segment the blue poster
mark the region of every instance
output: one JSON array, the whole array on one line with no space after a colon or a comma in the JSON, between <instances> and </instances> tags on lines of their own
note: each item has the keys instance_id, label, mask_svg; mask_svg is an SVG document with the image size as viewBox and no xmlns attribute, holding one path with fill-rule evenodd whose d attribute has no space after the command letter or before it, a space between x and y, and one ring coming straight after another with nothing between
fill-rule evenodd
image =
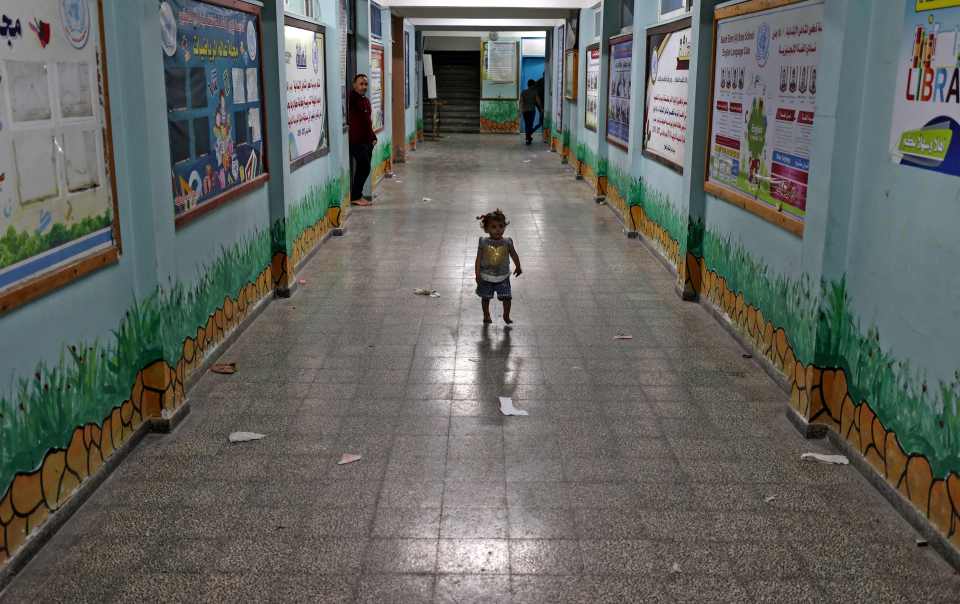
<instances>
[{"instance_id":1,"label":"blue poster","mask_svg":"<svg viewBox=\"0 0 960 604\"><path fill-rule=\"evenodd\" d=\"M624 148L628 148L629 142L631 103L633 40L631 35L617 37L610 40L609 80L607 118L607 137L608 141Z\"/></svg>"},{"instance_id":2,"label":"blue poster","mask_svg":"<svg viewBox=\"0 0 960 604\"><path fill-rule=\"evenodd\" d=\"M164 66L175 215L179 217L263 175L264 142L260 82L259 15L195 0L165 0L160 4L161 38Z\"/></svg>"}]
</instances>

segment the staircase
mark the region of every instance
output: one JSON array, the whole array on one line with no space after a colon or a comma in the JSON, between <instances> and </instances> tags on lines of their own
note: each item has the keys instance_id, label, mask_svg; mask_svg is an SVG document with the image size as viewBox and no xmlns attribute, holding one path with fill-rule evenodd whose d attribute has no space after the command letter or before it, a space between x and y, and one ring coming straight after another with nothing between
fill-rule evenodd
<instances>
[{"instance_id":1,"label":"staircase","mask_svg":"<svg viewBox=\"0 0 960 604\"><path fill-rule=\"evenodd\" d=\"M479 133L480 115L479 111L481 95L480 70L480 52L460 52L432 52L434 68L437 79L437 94L440 100L447 103L440 108L440 133ZM425 117L432 115L432 105L427 101Z\"/></svg>"}]
</instances>

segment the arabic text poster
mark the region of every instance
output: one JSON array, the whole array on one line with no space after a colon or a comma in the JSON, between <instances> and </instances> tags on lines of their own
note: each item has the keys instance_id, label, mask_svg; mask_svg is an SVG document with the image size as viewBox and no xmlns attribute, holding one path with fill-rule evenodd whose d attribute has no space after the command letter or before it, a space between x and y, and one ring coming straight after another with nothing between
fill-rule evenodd
<instances>
[{"instance_id":1,"label":"arabic text poster","mask_svg":"<svg viewBox=\"0 0 960 604\"><path fill-rule=\"evenodd\" d=\"M31 284L34 280L57 272L73 262L114 248L114 194L104 135L109 118L107 98L102 82L99 13L96 0L34 0L28 3L12 0L0 0L0 171L0 297Z\"/></svg>"},{"instance_id":2,"label":"arabic text poster","mask_svg":"<svg viewBox=\"0 0 960 604\"><path fill-rule=\"evenodd\" d=\"M688 94L688 80L691 50L692 30L688 27L678 31L648 35L649 60L646 89L644 151L682 170L687 132Z\"/></svg>"},{"instance_id":3,"label":"arabic text poster","mask_svg":"<svg viewBox=\"0 0 960 604\"><path fill-rule=\"evenodd\" d=\"M798 220L805 217L810 158L810 144L814 120L820 38L823 24L823 1L817 0L719 21L717 28L710 149L710 181L775 208Z\"/></svg>"},{"instance_id":4,"label":"arabic text poster","mask_svg":"<svg viewBox=\"0 0 960 604\"><path fill-rule=\"evenodd\" d=\"M257 14L192 0L164 0L160 6L161 36L169 131L174 212L178 218L226 194L263 175L264 143L253 136L249 115L251 111L262 112L259 87L261 54L259 50L259 23Z\"/></svg>"},{"instance_id":5,"label":"arabic text poster","mask_svg":"<svg viewBox=\"0 0 960 604\"><path fill-rule=\"evenodd\" d=\"M907 2L904 30L900 42L899 58L896 65L897 79L890 137L890 149L894 162L923 169L960 176L960 0L936 3L937 10L917 9L918 3Z\"/></svg>"},{"instance_id":6,"label":"arabic text poster","mask_svg":"<svg viewBox=\"0 0 960 604\"><path fill-rule=\"evenodd\" d=\"M384 46L377 44L371 44L370 49L369 97L372 108L372 123L374 132L380 132L384 127L385 120L384 111Z\"/></svg>"},{"instance_id":7,"label":"arabic text poster","mask_svg":"<svg viewBox=\"0 0 960 604\"><path fill-rule=\"evenodd\" d=\"M585 94L586 98L585 107L585 127L591 130L596 131L598 127L598 111L599 87L601 60L601 54L599 46L595 46L587 49L587 58L585 74Z\"/></svg>"},{"instance_id":8,"label":"arabic text poster","mask_svg":"<svg viewBox=\"0 0 960 604\"><path fill-rule=\"evenodd\" d=\"M563 55L564 43L563 38L564 26L557 26L554 31L554 36L552 45L553 53L553 96L552 100L553 106L553 131L556 132L558 137L563 128L562 121L563 89Z\"/></svg>"},{"instance_id":9,"label":"arabic text poster","mask_svg":"<svg viewBox=\"0 0 960 604\"><path fill-rule=\"evenodd\" d=\"M611 39L610 44L609 81L606 133L608 141L625 148L629 145L629 139L631 104L633 36L626 36Z\"/></svg>"},{"instance_id":10,"label":"arabic text poster","mask_svg":"<svg viewBox=\"0 0 960 604\"><path fill-rule=\"evenodd\" d=\"M328 149L326 88L325 69L325 45L324 33L288 24L284 27L287 120L288 124L288 156L292 167L299 167ZM256 130L260 129L258 122Z\"/></svg>"}]
</instances>

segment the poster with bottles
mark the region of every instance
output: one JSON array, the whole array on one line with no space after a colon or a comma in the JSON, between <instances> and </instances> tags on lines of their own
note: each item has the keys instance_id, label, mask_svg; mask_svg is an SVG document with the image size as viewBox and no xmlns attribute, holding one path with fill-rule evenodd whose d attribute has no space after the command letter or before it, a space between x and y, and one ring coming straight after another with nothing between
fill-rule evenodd
<instances>
[{"instance_id":1,"label":"poster with bottles","mask_svg":"<svg viewBox=\"0 0 960 604\"><path fill-rule=\"evenodd\" d=\"M597 132L598 122L599 80L600 76L601 56L599 44L587 48L586 54L585 87L585 95L586 99L585 106L584 126L588 129Z\"/></svg>"},{"instance_id":2,"label":"poster with bottles","mask_svg":"<svg viewBox=\"0 0 960 604\"><path fill-rule=\"evenodd\" d=\"M225 6L213 1L181 0L164 0L160 5L161 40L169 135L173 204L178 227L249 188L266 182L263 107L261 91L261 63L259 7L252 5Z\"/></svg>"},{"instance_id":3,"label":"poster with bottles","mask_svg":"<svg viewBox=\"0 0 960 604\"><path fill-rule=\"evenodd\" d=\"M120 246L111 148L109 98L103 54L99 6L97 0L36 0L26 3L13 0L1 0L0 5L0 139L0 314L117 259Z\"/></svg>"},{"instance_id":4,"label":"poster with bottles","mask_svg":"<svg viewBox=\"0 0 960 604\"><path fill-rule=\"evenodd\" d=\"M758 214L800 235L805 215L810 164L810 150L815 111L819 49L823 24L823 0L811 0L718 20L712 92L708 192Z\"/></svg>"},{"instance_id":5,"label":"poster with bottles","mask_svg":"<svg viewBox=\"0 0 960 604\"><path fill-rule=\"evenodd\" d=\"M329 145L325 67L325 32L321 26L286 16L284 30L284 65L286 78L287 136L288 158L293 170L329 152Z\"/></svg>"},{"instance_id":6,"label":"poster with bottles","mask_svg":"<svg viewBox=\"0 0 960 604\"><path fill-rule=\"evenodd\" d=\"M654 28L647 31L647 67L643 149L644 155L682 172L687 134L688 96L688 81L691 53L692 32L689 18L675 23Z\"/></svg>"},{"instance_id":7,"label":"poster with bottles","mask_svg":"<svg viewBox=\"0 0 960 604\"><path fill-rule=\"evenodd\" d=\"M907 2L904 28L899 44L898 61L896 65L897 78L890 136L890 150L894 163L960 177L960 0L920 0L915 2Z\"/></svg>"},{"instance_id":8,"label":"poster with bottles","mask_svg":"<svg viewBox=\"0 0 960 604\"><path fill-rule=\"evenodd\" d=\"M370 63L369 86L368 94L372 109L372 123L374 132L377 133L383 130L385 122L384 91L384 46L375 43L370 45Z\"/></svg>"}]
</instances>

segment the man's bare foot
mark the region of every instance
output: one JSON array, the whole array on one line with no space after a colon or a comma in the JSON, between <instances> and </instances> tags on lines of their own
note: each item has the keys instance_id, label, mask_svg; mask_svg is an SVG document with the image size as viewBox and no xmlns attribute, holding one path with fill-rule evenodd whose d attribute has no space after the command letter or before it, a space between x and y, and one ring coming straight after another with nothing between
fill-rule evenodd
<instances>
[{"instance_id":1,"label":"man's bare foot","mask_svg":"<svg viewBox=\"0 0 960 604\"><path fill-rule=\"evenodd\" d=\"M363 207L372 206L372 202L369 201L365 199L362 198L357 200L351 201L351 205L359 206Z\"/></svg>"}]
</instances>

